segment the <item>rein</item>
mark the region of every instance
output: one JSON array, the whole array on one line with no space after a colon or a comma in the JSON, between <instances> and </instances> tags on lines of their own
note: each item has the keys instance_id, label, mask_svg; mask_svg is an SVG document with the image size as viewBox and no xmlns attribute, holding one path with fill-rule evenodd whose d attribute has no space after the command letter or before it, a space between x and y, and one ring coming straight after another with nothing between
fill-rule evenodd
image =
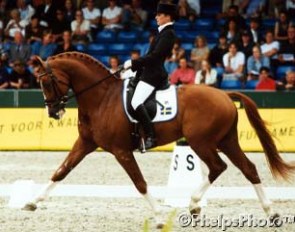
<instances>
[{"instance_id":1,"label":"rein","mask_svg":"<svg viewBox=\"0 0 295 232\"><path fill-rule=\"evenodd\" d=\"M113 73L111 73L102 79L85 88L80 91L69 96L65 96L59 97L59 99L64 101L64 100L68 101L68 100L79 96L85 92L91 89L100 84L104 81L114 76L114 77L125 69L122 67L117 71ZM48 61L46 61L46 71L38 76L38 78L41 78L46 75L49 75L55 84L53 84L53 88L56 95L58 96L58 92L60 92L57 85L56 86L56 82L60 83L70 88L71 86L68 84L58 79L57 78L53 73Z\"/></svg>"}]
</instances>

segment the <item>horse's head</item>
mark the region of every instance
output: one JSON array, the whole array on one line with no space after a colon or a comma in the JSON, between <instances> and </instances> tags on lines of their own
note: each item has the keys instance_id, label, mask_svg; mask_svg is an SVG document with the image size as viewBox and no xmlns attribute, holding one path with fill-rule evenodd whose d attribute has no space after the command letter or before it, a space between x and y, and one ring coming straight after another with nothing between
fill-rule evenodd
<instances>
[{"instance_id":1,"label":"horse's head","mask_svg":"<svg viewBox=\"0 0 295 232\"><path fill-rule=\"evenodd\" d=\"M43 93L45 105L48 110L49 117L56 119L60 119L65 112L65 106L67 102L67 93L69 89L69 85L68 80L64 73L59 70L53 72L49 64L49 60L43 62L41 58L37 56L33 59L34 72L35 76L39 79L40 83Z\"/></svg>"}]
</instances>

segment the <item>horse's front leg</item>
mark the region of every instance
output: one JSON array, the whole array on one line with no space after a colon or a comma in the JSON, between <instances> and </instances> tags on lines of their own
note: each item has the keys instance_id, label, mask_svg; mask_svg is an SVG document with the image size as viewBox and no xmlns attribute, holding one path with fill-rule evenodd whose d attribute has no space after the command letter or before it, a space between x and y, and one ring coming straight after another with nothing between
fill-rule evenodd
<instances>
[{"instance_id":1,"label":"horse's front leg","mask_svg":"<svg viewBox=\"0 0 295 232\"><path fill-rule=\"evenodd\" d=\"M55 172L51 178L50 182L41 190L39 194L38 193L32 202L26 204L24 208L22 209L33 211L37 209L37 205L40 201L44 201L49 195L52 190L53 190L57 183L61 181L69 174L71 170L75 168L86 155L93 151L97 148L97 145L87 140L84 140L79 136L72 149L66 158L60 166Z\"/></svg>"},{"instance_id":2,"label":"horse's front leg","mask_svg":"<svg viewBox=\"0 0 295 232\"><path fill-rule=\"evenodd\" d=\"M162 228L164 224L160 219L159 217L160 212L160 208L158 204L148 191L147 184L136 161L132 152L133 151L119 151L117 152L113 152L113 153L118 161L127 173L133 182L135 186L137 189L147 201L151 207L154 213L156 222L157 224L157 228Z\"/></svg>"}]
</instances>

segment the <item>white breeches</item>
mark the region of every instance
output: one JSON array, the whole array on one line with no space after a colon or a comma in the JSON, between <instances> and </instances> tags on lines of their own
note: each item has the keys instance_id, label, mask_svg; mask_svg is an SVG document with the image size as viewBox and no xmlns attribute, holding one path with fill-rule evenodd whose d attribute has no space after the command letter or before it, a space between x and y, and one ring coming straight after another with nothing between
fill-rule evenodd
<instances>
[{"instance_id":1,"label":"white breeches","mask_svg":"<svg viewBox=\"0 0 295 232\"><path fill-rule=\"evenodd\" d=\"M131 104L134 110L136 110L139 105L143 104L146 100L152 93L154 91L155 87L145 82L141 81L140 80L136 87L135 92L132 99Z\"/></svg>"}]
</instances>

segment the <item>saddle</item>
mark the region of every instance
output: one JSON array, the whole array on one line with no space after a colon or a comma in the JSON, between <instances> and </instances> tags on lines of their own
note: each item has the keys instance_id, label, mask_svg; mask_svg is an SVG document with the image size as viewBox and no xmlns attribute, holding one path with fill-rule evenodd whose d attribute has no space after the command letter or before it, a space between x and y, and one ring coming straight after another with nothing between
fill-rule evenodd
<instances>
[{"instance_id":1,"label":"saddle","mask_svg":"<svg viewBox=\"0 0 295 232\"><path fill-rule=\"evenodd\" d=\"M176 87L171 85L171 86L166 82L161 85L159 90L153 92L150 97L146 100L144 104L153 122L160 122L172 120L176 116L177 112L177 100ZM139 128L138 121L135 111L131 105L131 101L135 91L136 86L140 79L134 77L129 79L124 80L123 95L123 100L124 110L130 122L133 123L134 127L132 135L135 147L138 147L139 142L141 137L139 132Z\"/></svg>"}]
</instances>

